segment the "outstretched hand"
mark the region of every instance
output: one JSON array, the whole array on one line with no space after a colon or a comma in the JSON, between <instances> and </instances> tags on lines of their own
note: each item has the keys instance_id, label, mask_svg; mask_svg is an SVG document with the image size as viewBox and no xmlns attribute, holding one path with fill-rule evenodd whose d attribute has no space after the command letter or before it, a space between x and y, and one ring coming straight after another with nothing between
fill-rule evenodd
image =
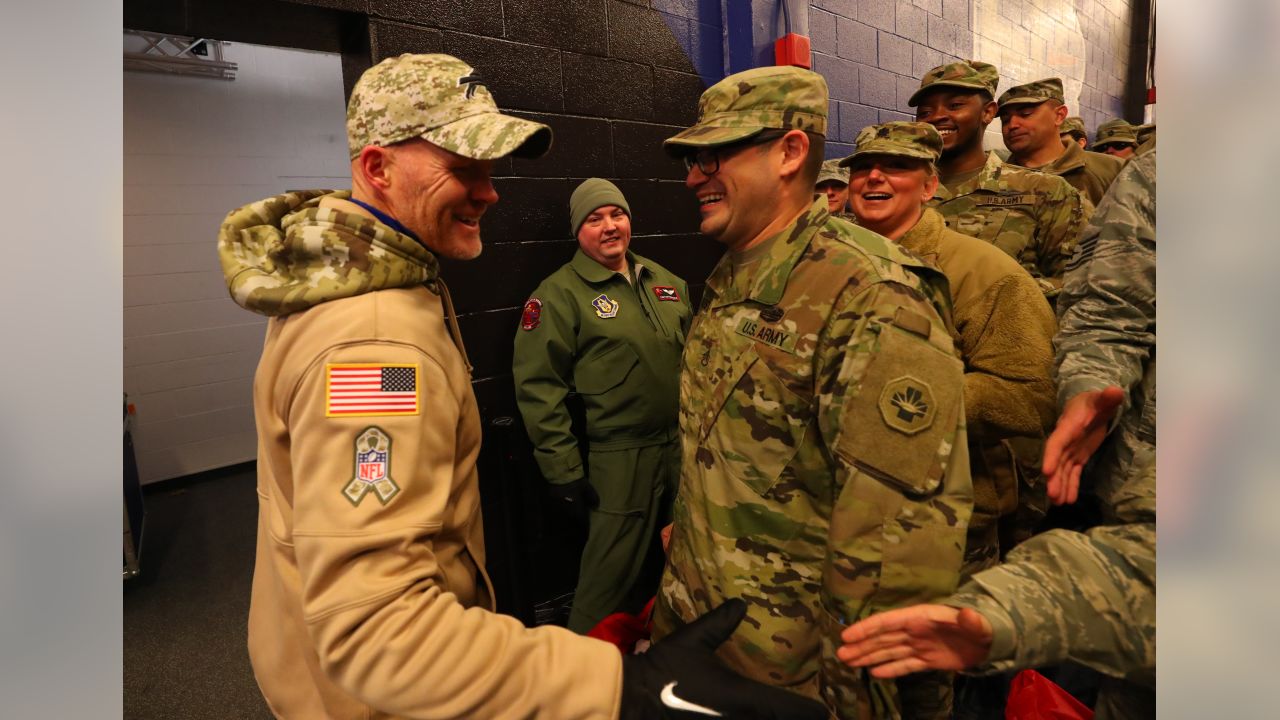
<instances>
[{"instance_id":1,"label":"outstretched hand","mask_svg":"<svg viewBox=\"0 0 1280 720\"><path fill-rule=\"evenodd\" d=\"M1078 498L1081 473L1085 465L1104 440L1110 423L1125 399L1125 393L1120 387L1110 386L1101 390L1083 392L1071 398L1065 405L1054 430L1046 442L1042 470L1046 478L1048 496L1053 504L1075 503Z\"/></svg>"},{"instance_id":2,"label":"outstretched hand","mask_svg":"<svg viewBox=\"0 0 1280 720\"><path fill-rule=\"evenodd\" d=\"M886 679L926 670L960 670L981 664L989 653L992 640L991 624L977 611L932 604L922 604L875 614L846 628L840 636L845 645L837 649L837 658L853 667L870 667L873 677Z\"/></svg>"}]
</instances>

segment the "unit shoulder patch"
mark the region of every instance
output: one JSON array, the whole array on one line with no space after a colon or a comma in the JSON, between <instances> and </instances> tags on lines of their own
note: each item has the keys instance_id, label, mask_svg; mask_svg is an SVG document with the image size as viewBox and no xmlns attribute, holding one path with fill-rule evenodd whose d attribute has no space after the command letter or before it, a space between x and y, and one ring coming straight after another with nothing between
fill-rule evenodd
<instances>
[{"instance_id":1,"label":"unit shoulder patch","mask_svg":"<svg viewBox=\"0 0 1280 720\"><path fill-rule=\"evenodd\" d=\"M932 389L929 384L909 375L903 375L885 384L879 399L879 407L881 415L886 425L905 434L912 435L926 429L932 424L937 412Z\"/></svg>"},{"instance_id":2,"label":"unit shoulder patch","mask_svg":"<svg viewBox=\"0 0 1280 720\"><path fill-rule=\"evenodd\" d=\"M391 438L381 429L375 426L371 426L362 431L356 438L354 444L354 475L343 489L343 495L357 508L367 494L373 493L385 507L401 490L390 475L391 453Z\"/></svg>"},{"instance_id":3,"label":"unit shoulder patch","mask_svg":"<svg viewBox=\"0 0 1280 720\"><path fill-rule=\"evenodd\" d=\"M418 415L420 410L419 396L418 365L412 364L349 363L345 364L325 364L326 418Z\"/></svg>"},{"instance_id":4,"label":"unit shoulder patch","mask_svg":"<svg viewBox=\"0 0 1280 720\"><path fill-rule=\"evenodd\" d=\"M525 331L531 331L539 327L541 321L542 307L542 301L537 298L530 298L525 304L523 308L521 323L521 329Z\"/></svg>"}]
</instances>

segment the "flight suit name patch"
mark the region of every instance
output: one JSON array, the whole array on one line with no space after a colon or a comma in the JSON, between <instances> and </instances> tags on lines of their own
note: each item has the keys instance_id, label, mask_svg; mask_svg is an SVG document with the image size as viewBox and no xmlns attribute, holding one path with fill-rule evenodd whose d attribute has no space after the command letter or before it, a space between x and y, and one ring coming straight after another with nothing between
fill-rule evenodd
<instances>
[{"instance_id":1,"label":"flight suit name patch","mask_svg":"<svg viewBox=\"0 0 1280 720\"><path fill-rule=\"evenodd\" d=\"M985 196L977 199L977 204L981 206L1000 206L1031 205L1035 204L1037 200L1036 196L1032 194L1019 194L1015 195L1007 195Z\"/></svg>"},{"instance_id":2,"label":"flight suit name patch","mask_svg":"<svg viewBox=\"0 0 1280 720\"><path fill-rule=\"evenodd\" d=\"M931 387L927 383L908 375L899 377L887 383L881 393L879 400L879 408L885 424L894 429L909 435L913 435L928 428L932 423L936 414L936 405Z\"/></svg>"},{"instance_id":3,"label":"flight suit name patch","mask_svg":"<svg viewBox=\"0 0 1280 720\"><path fill-rule=\"evenodd\" d=\"M618 313L619 305L617 301L608 298L606 294L601 294L592 300L592 305L595 309L597 316L606 319L615 317Z\"/></svg>"},{"instance_id":4,"label":"flight suit name patch","mask_svg":"<svg viewBox=\"0 0 1280 720\"><path fill-rule=\"evenodd\" d=\"M790 354L795 354L796 334L762 324L759 319L751 317L745 317L739 323L736 330L738 334L769 345Z\"/></svg>"},{"instance_id":5,"label":"flight suit name patch","mask_svg":"<svg viewBox=\"0 0 1280 720\"><path fill-rule=\"evenodd\" d=\"M367 494L373 493L384 506L399 493L400 489L389 474L391 446L391 440L387 434L375 425L361 432L357 437L354 444L354 476L343 489L343 495L357 508Z\"/></svg>"}]
</instances>

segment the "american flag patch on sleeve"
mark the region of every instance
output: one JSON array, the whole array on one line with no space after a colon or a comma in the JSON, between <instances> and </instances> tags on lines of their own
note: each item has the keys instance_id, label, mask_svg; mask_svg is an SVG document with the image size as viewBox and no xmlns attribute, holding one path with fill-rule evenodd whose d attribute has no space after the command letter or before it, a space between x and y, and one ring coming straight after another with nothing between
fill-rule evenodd
<instances>
[{"instance_id":1,"label":"american flag patch on sleeve","mask_svg":"<svg viewBox=\"0 0 1280 720\"><path fill-rule=\"evenodd\" d=\"M413 365L355 364L327 364L326 369L326 417L345 417L415 415L419 413L418 366Z\"/></svg>"}]
</instances>

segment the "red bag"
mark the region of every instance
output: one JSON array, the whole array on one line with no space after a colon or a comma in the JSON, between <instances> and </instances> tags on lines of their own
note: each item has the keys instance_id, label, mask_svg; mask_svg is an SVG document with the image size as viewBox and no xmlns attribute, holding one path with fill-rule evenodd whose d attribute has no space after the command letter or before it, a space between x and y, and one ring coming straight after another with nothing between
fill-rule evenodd
<instances>
[{"instance_id":1,"label":"red bag","mask_svg":"<svg viewBox=\"0 0 1280 720\"><path fill-rule=\"evenodd\" d=\"M615 613L604 618L588 632L586 636L610 642L618 647L623 654L633 654L637 642L642 639L649 639L651 631L651 617L656 597L650 600L639 614Z\"/></svg>"},{"instance_id":2,"label":"red bag","mask_svg":"<svg viewBox=\"0 0 1280 720\"><path fill-rule=\"evenodd\" d=\"M1005 720L1092 720L1095 713L1055 683L1034 670L1025 670L1020 672L1013 678L1005 711Z\"/></svg>"}]
</instances>

